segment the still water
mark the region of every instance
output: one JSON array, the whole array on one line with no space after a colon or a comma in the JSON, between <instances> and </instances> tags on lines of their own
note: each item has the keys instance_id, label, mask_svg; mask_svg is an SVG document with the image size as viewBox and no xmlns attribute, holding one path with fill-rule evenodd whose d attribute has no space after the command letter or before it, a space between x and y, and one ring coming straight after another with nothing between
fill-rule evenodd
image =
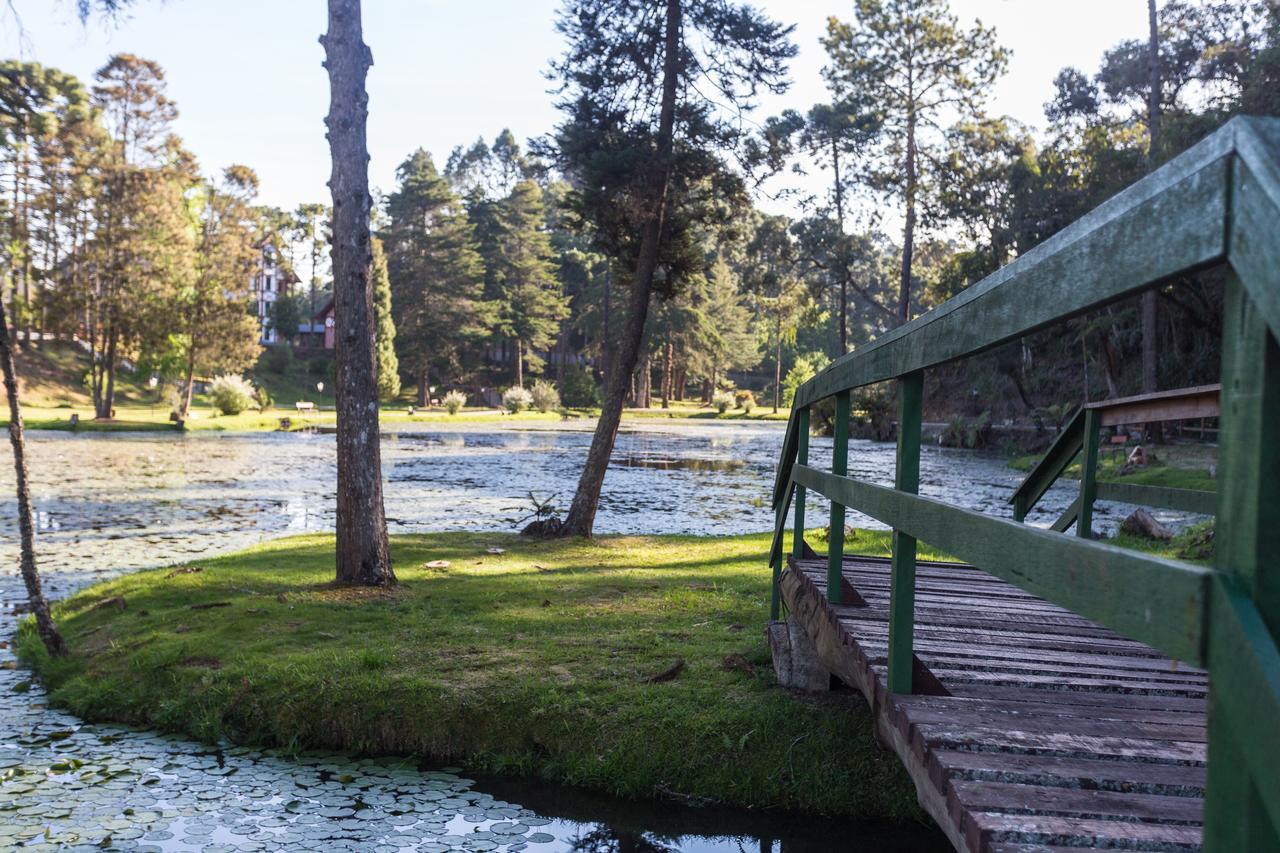
<instances>
[{"instance_id":1,"label":"still water","mask_svg":"<svg viewBox=\"0 0 1280 853\"><path fill-rule=\"evenodd\" d=\"M17 575L16 513L10 468L0 465L0 789L0 848L246 851L278 849L580 851L920 851L949 849L939 834L924 827L893 827L622 803L553 787L468 778L457 768L422 768L404 761L316 754L293 757L228 745L217 750L185 740L116 726L90 725L45 705L43 693L14 662L8 641L23 594ZM79 434L36 432L28 436L40 559L52 597L108 575L236 549L279 535L333 528L334 436L321 434ZM387 433L382 441L388 520L392 532L511 529L528 510L530 493L567 505L592 436L585 425L563 429L448 428ZM728 533L766 530L773 522L766 500L783 435L777 424L637 426L621 434L596 523L601 533ZM927 449L922 460L922 493L985 512L1008 516L1007 496L1019 478L1000 457ZM856 441L851 448L851 474L884 484L892 481L893 446ZM1047 524L1075 497L1066 487L1050 492L1040 519ZM830 440L814 438L811 454L816 465L829 461ZM1097 524L1114 523L1124 508L1104 504Z\"/></svg>"}]
</instances>

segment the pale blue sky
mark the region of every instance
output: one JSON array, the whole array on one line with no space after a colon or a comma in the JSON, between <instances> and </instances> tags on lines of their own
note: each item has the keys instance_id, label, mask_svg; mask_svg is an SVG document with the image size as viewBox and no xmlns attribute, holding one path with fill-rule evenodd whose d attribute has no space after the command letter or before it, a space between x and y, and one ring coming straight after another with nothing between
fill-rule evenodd
<instances>
[{"instance_id":1,"label":"pale blue sky","mask_svg":"<svg viewBox=\"0 0 1280 853\"><path fill-rule=\"evenodd\" d=\"M178 131L209 173L235 161L253 167L261 177L263 202L291 208L301 201L327 201L328 155L322 119L327 109L327 84L318 37L325 27L325 0L141 0L130 17L111 27L95 21L83 28L75 18L71 0L11 0L21 17L23 36L9 11L0 11L0 48L7 57L22 55L88 78L114 52L128 51L159 61L168 73L169 92L180 108ZM543 72L561 45L552 23L559 0L364 0L365 33L376 62L369 76L371 181L390 190L396 165L415 147L426 147L441 163L453 146L483 135L489 140L506 125L522 140L548 131L557 119ZM1053 75L1069 63L1093 72L1103 51L1120 39L1145 36L1146 2L1137 0L952 0L952 8L964 21L977 17L996 27L1002 42L1014 51L1009 73L993 92L992 111L1034 125L1043 123L1041 107L1050 94ZM798 25L795 37L801 52L794 64L792 92L766 104L761 116L788 107L803 108L824 97L820 71L825 58L818 42L828 16L850 17L849 0L757 0L773 17Z\"/></svg>"}]
</instances>

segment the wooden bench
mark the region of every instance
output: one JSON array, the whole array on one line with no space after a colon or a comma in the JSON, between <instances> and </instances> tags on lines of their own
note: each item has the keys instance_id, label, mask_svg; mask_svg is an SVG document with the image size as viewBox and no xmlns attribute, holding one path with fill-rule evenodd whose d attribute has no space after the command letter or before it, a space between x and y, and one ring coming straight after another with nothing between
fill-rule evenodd
<instances>
[{"instance_id":1,"label":"wooden bench","mask_svg":"<svg viewBox=\"0 0 1280 853\"><path fill-rule=\"evenodd\" d=\"M307 401L297 401L294 406L299 413L308 412L314 412L316 408L314 403Z\"/></svg>"}]
</instances>

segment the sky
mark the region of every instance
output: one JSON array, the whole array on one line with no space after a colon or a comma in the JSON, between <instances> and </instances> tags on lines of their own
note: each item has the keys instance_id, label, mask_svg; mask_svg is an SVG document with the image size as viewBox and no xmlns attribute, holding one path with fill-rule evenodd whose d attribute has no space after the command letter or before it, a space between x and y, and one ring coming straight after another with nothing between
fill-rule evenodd
<instances>
[{"instance_id":1,"label":"sky","mask_svg":"<svg viewBox=\"0 0 1280 853\"><path fill-rule=\"evenodd\" d=\"M7 0L0 4L0 48L7 58L20 57L61 68L88 81L113 52L130 52L159 62L166 70L170 94L180 108L177 131L210 175L235 162L251 166L260 176L262 202L288 209L307 201L328 201L329 159L323 124L329 94L318 37L326 27L324 0L139 0L130 16L111 24L93 20L85 27L76 19L72 0ZM561 52L563 42L553 27L559 0L364 0L364 28L375 61L369 75L371 184L386 190L393 189L395 168L414 148L425 147L441 165L452 148L483 136L490 141L505 126L521 140L547 133L558 120L550 82L544 76L549 60ZM980 18L1012 52L1008 73L993 89L988 111L1039 127L1056 72L1068 64L1093 72L1105 50L1122 39L1145 36L1146 4L1143 0L1073 0L1066 16L1059 0L951 0L952 9L963 22ZM756 0L755 5L782 21L794 24L799 54L792 64L792 89L762 104L758 119L790 107L801 110L827 98L821 74L825 58L819 42L828 17L851 18L852 2L827 0ZM779 203L760 200L766 210Z\"/></svg>"}]
</instances>

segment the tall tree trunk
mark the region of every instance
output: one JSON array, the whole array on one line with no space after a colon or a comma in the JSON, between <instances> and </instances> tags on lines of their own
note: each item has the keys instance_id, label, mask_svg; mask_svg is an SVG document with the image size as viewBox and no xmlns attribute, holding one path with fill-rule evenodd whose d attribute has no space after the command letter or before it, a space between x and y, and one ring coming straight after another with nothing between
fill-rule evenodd
<instances>
[{"instance_id":1,"label":"tall tree trunk","mask_svg":"<svg viewBox=\"0 0 1280 853\"><path fill-rule=\"evenodd\" d=\"M652 366L650 354L646 351L642 359L638 379L639 385L638 389L639 395L638 407L647 409L651 407L652 399Z\"/></svg>"},{"instance_id":2,"label":"tall tree trunk","mask_svg":"<svg viewBox=\"0 0 1280 853\"><path fill-rule=\"evenodd\" d=\"M523 348L522 341L517 338L513 340L513 354L515 385L518 387L523 387Z\"/></svg>"},{"instance_id":3,"label":"tall tree trunk","mask_svg":"<svg viewBox=\"0 0 1280 853\"><path fill-rule=\"evenodd\" d=\"M1160 115L1161 78L1159 56L1159 37L1156 0L1148 0L1149 34L1149 72L1150 76L1148 99L1149 165L1153 171L1158 162L1158 134ZM1155 393L1158 389L1157 352L1157 319L1158 295L1155 290L1146 290L1141 298L1142 351L1142 389L1144 393ZM1147 431L1155 441L1162 441L1163 433L1161 422L1152 422L1147 425Z\"/></svg>"},{"instance_id":4,"label":"tall tree trunk","mask_svg":"<svg viewBox=\"0 0 1280 853\"><path fill-rule=\"evenodd\" d=\"M601 343L601 375L603 386L607 389L613 373L613 355L611 325L611 294L612 264L606 264L603 288L603 335Z\"/></svg>"},{"instance_id":5,"label":"tall tree trunk","mask_svg":"<svg viewBox=\"0 0 1280 853\"><path fill-rule=\"evenodd\" d=\"M661 407L664 409L669 409L672 396L673 374L673 345L669 340L665 346L663 351L662 398Z\"/></svg>"},{"instance_id":6,"label":"tall tree trunk","mask_svg":"<svg viewBox=\"0 0 1280 853\"><path fill-rule=\"evenodd\" d=\"M190 409L193 395L194 375L194 368L195 362L194 353L189 350L183 398L180 409L180 416L184 421L189 418Z\"/></svg>"},{"instance_id":7,"label":"tall tree trunk","mask_svg":"<svg viewBox=\"0 0 1280 853\"><path fill-rule=\"evenodd\" d=\"M33 518L25 453L24 431L12 345L2 300L0 300L0 368L9 404L9 433L15 468L20 540L20 569L27 592L30 607L35 619L37 632L50 655L58 656L66 653L66 646L52 619L48 603L45 598L35 559Z\"/></svg>"},{"instance_id":8,"label":"tall tree trunk","mask_svg":"<svg viewBox=\"0 0 1280 853\"><path fill-rule=\"evenodd\" d=\"M419 408L430 408L430 401L428 379L428 371L426 367L418 369L417 382L417 398L416 403Z\"/></svg>"},{"instance_id":9,"label":"tall tree trunk","mask_svg":"<svg viewBox=\"0 0 1280 853\"><path fill-rule=\"evenodd\" d=\"M776 333L775 364L773 411L774 415L779 412L781 399L781 366L782 340L781 319L779 315Z\"/></svg>"},{"instance_id":10,"label":"tall tree trunk","mask_svg":"<svg viewBox=\"0 0 1280 853\"><path fill-rule=\"evenodd\" d=\"M373 57L362 39L361 0L328 0L328 32L322 37L331 92L330 110L326 119L332 162L330 184L333 211L331 252L335 295L335 328L337 436L336 583L356 585L390 585L396 583L388 545L381 477L371 279L372 258L369 227L371 200L368 187L367 114L366 76Z\"/></svg>"},{"instance_id":11,"label":"tall tree trunk","mask_svg":"<svg viewBox=\"0 0 1280 853\"><path fill-rule=\"evenodd\" d=\"M838 245L837 260L839 267L838 273L840 278L839 333L840 356L848 353L848 301L849 275L849 260L845 251L844 230L843 189L840 170L839 146L834 136L831 141L834 182L834 195L837 218L837 233Z\"/></svg>"},{"instance_id":12,"label":"tall tree trunk","mask_svg":"<svg viewBox=\"0 0 1280 853\"><path fill-rule=\"evenodd\" d=\"M113 323L108 333L108 342L103 367L105 382L96 418L101 419L112 419L114 414L114 384L117 359L118 333Z\"/></svg>"},{"instance_id":13,"label":"tall tree trunk","mask_svg":"<svg viewBox=\"0 0 1280 853\"><path fill-rule=\"evenodd\" d=\"M663 90L659 119L657 160L651 178L648 216L644 226L630 293L627 323L615 361L611 368L612 376L602 411L574 498L562 528L562 535L591 537L601 490L620 422L625 392L625 378L633 372L641 348L648 313L653 279L657 264L672 164L674 121L679 72L681 13L680 0L667 0L665 15Z\"/></svg>"},{"instance_id":14,"label":"tall tree trunk","mask_svg":"<svg viewBox=\"0 0 1280 853\"><path fill-rule=\"evenodd\" d=\"M906 207L899 292L898 317L900 323L905 324L910 318L910 299L914 242L917 213L916 208L916 199L918 178L917 172L916 119L914 111L908 113L907 123L905 169L905 193Z\"/></svg>"}]
</instances>

